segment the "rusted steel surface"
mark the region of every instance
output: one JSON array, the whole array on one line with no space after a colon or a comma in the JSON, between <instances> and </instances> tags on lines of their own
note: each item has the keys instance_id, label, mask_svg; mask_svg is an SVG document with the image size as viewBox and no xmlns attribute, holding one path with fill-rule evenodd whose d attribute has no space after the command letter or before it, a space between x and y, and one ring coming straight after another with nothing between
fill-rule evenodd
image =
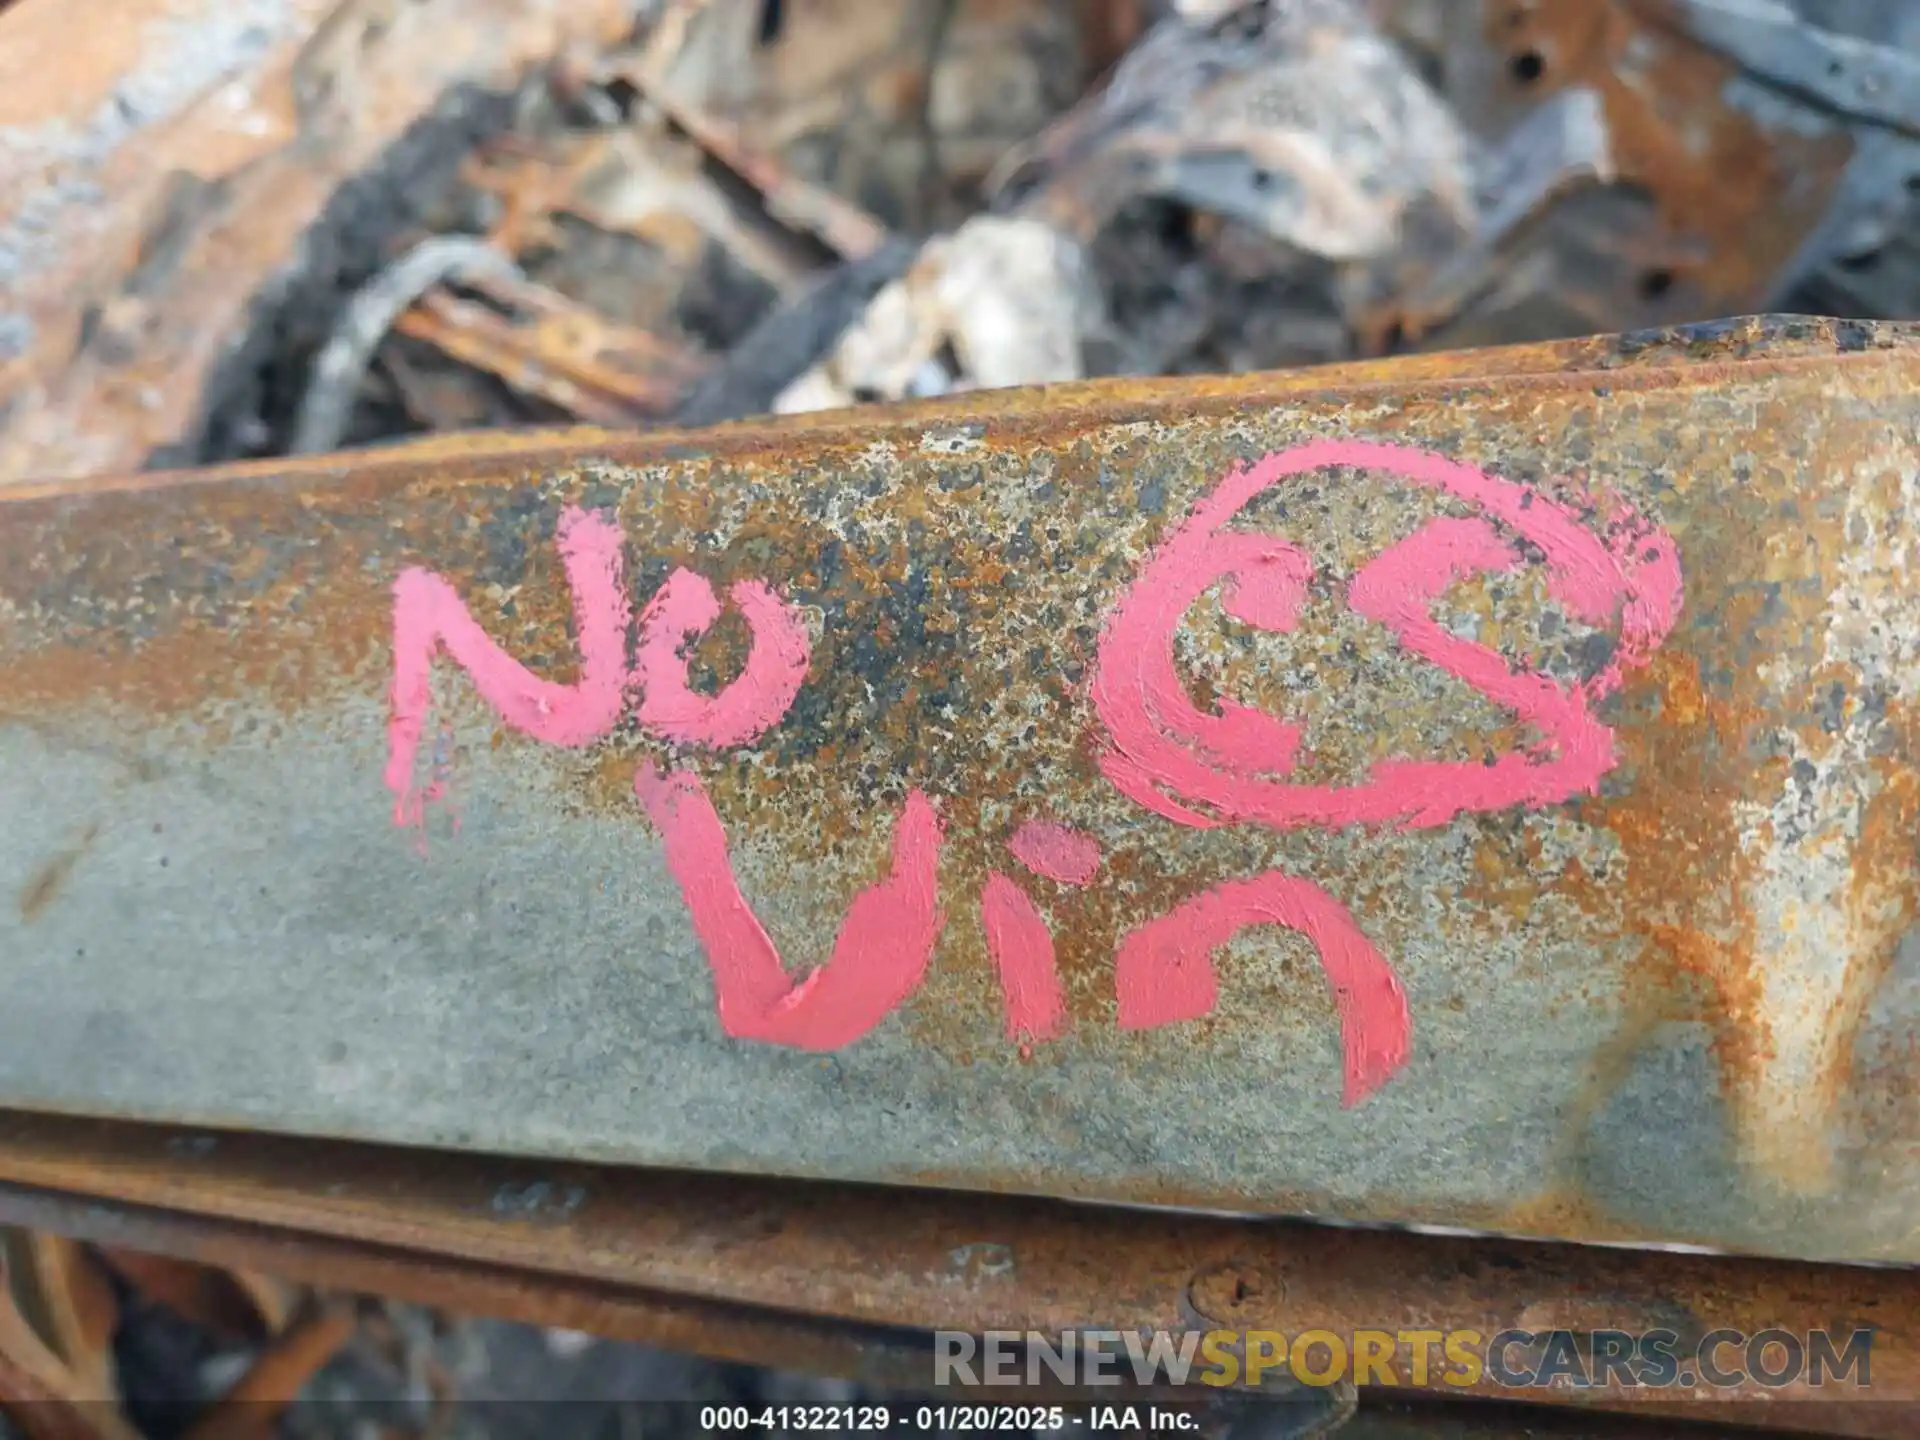
<instances>
[{"instance_id":1,"label":"rusted steel surface","mask_svg":"<svg viewBox=\"0 0 1920 1440\"><path fill-rule=\"evenodd\" d=\"M741 1363L844 1378L900 1395L925 1397L932 1366L930 1333L841 1322L440 1258L193 1216L0 1185L0 1215L13 1221L214 1264L271 1266L279 1274L334 1290L355 1289L456 1311L569 1329ZM1754 1433L1906 1438L1916 1417L1911 1408L1897 1402L1755 1404L1739 1401L1674 1406L1612 1406L1605 1396L1585 1407L1548 1407L1523 1402L1491 1403L1405 1389L1364 1389L1358 1415L1338 1431L1343 1440L1544 1440L1646 1440L1683 1434L1694 1439ZM1142 1398L1191 1406L1193 1389L1142 1391L1129 1383L1101 1391L1101 1404ZM1089 1393L1046 1385L1021 1388L1020 1398L1086 1403ZM944 1393L1005 1402L1008 1392L954 1381ZM1671 1417L1687 1421L1678 1432Z\"/></svg>"},{"instance_id":2,"label":"rusted steel surface","mask_svg":"<svg viewBox=\"0 0 1920 1440\"><path fill-rule=\"evenodd\" d=\"M639 439L510 437L176 476L15 488L0 510L0 1000L0 1098L12 1105L593 1159L1462 1225L1529 1234L1707 1243L1810 1258L1916 1260L1916 884L1915 333L1909 328L1779 320L1285 375L1097 385Z\"/></svg>"},{"instance_id":3,"label":"rusted steel surface","mask_svg":"<svg viewBox=\"0 0 1920 1440\"><path fill-rule=\"evenodd\" d=\"M1451 270L1382 303L1369 321L1382 337L1438 333L1450 345L1485 343L1488 338L1640 327L1780 303L1796 281L1846 247L1840 236L1862 226L1868 197L1887 205L1899 181L1886 153L1899 137L1851 123L1791 89L1764 84L1698 37L1683 5L1655 0L1376 0L1371 7L1390 32L1433 55L1443 96L1476 134L1503 136L1540 107L1572 92L1589 92L1598 102L1612 183L1582 185L1541 212L1525 243L1476 275L1484 303L1454 324L1460 276Z\"/></svg>"},{"instance_id":4,"label":"rusted steel surface","mask_svg":"<svg viewBox=\"0 0 1920 1440\"><path fill-rule=\"evenodd\" d=\"M551 1326L743 1364L835 1377L906 1391L925 1391L935 1373L932 1331L803 1314L784 1308L732 1303L556 1273L375 1245L318 1234L0 1183L0 1214L10 1223L140 1251L226 1266L259 1265L274 1275L332 1291L353 1291L525 1323ZM1193 1388L1142 1387L1125 1378L1121 1399L1193 1400ZM1022 1398L1085 1399L1085 1392L1056 1383L1024 1388ZM985 1390L960 1378L954 1389Z\"/></svg>"},{"instance_id":5,"label":"rusted steel surface","mask_svg":"<svg viewBox=\"0 0 1920 1440\"><path fill-rule=\"evenodd\" d=\"M389 1250L319 1236L13 1186L0 1186L0 1211L10 1222L207 1263L268 1266L275 1275L336 1291L351 1290L478 1315L567 1329L719 1359L909 1388L926 1384L931 1373L931 1348L926 1334L821 1320L784 1311L740 1306L407 1251Z\"/></svg>"},{"instance_id":6,"label":"rusted steel surface","mask_svg":"<svg viewBox=\"0 0 1920 1440\"><path fill-rule=\"evenodd\" d=\"M930 1382L926 1332L1083 1328L1352 1330L1669 1330L1695 1339L1716 1329L1874 1327L1870 1392L1743 1388L1690 1398L1606 1381L1584 1391L1510 1391L1492 1384L1413 1386L1405 1354L1384 1394L1485 1395L1866 1436L1909 1436L1920 1401L1920 1307L1911 1272L1249 1221L1018 1198L624 1169L0 1113L0 1217L110 1244L139 1247L729 1356L921 1388Z\"/></svg>"}]
</instances>

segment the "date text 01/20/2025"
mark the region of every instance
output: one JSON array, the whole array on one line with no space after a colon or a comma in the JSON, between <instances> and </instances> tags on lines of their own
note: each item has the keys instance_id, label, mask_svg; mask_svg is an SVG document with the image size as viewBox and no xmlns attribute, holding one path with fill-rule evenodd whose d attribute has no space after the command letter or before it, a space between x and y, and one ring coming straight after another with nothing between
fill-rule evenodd
<instances>
[{"instance_id":1,"label":"date text 01/20/2025","mask_svg":"<svg viewBox=\"0 0 1920 1440\"><path fill-rule=\"evenodd\" d=\"M896 1411L884 1405L708 1406L700 1411L700 1430L709 1433L729 1433L795 1431L883 1433L898 1427L926 1433L959 1432L1025 1433L1078 1430L1102 1432L1191 1431L1198 1429L1198 1414L1190 1409L1153 1405L1046 1406L962 1404L958 1405L924 1405Z\"/></svg>"}]
</instances>

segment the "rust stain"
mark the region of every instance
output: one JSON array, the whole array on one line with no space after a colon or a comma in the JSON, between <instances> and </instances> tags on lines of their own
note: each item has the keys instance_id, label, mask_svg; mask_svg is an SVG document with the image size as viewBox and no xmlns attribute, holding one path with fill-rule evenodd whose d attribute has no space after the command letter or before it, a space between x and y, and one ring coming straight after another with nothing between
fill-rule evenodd
<instances>
[{"instance_id":1,"label":"rust stain","mask_svg":"<svg viewBox=\"0 0 1920 1440\"><path fill-rule=\"evenodd\" d=\"M1872 1376L1877 1403L1920 1400L1920 1316L1903 1272L1229 1220L1215 1217L1127 1212L1008 1197L577 1166L529 1170L527 1162L238 1133L188 1164L168 1147L168 1129L0 1113L0 1183L0 1207L14 1213L34 1195L63 1194L199 1225L201 1255L241 1257L249 1235L331 1247L344 1257L412 1258L441 1267L474 1266L668 1299L763 1307L771 1313L829 1315L846 1322L949 1329L1168 1328L1189 1325L1194 1309L1254 1328L1474 1328L1485 1335L1537 1321L1646 1331L1876 1326ZM538 1175L552 1188L577 1187L595 1198L549 1225L527 1226L492 1204L503 1188ZM1637 1409L1662 1395L1603 1380L1582 1402ZM977 1258L990 1245L996 1262L969 1285L952 1284L956 1254ZM1744 1386L1728 1399L1816 1399L1803 1382L1782 1392Z\"/></svg>"},{"instance_id":2,"label":"rust stain","mask_svg":"<svg viewBox=\"0 0 1920 1440\"><path fill-rule=\"evenodd\" d=\"M291 715L364 679L372 666L386 666L391 610L384 589L336 572L327 577L301 563L277 583L261 588L254 615L217 618L186 613L163 619L156 634L136 638L102 627L76 626L66 638L11 660L8 682L0 698L0 715L30 721L38 714L60 709L82 694L98 704L127 706L156 718L201 717L204 741L218 746L232 739L235 727ZM303 610L326 623L309 625L291 619Z\"/></svg>"},{"instance_id":3,"label":"rust stain","mask_svg":"<svg viewBox=\"0 0 1920 1440\"><path fill-rule=\"evenodd\" d=\"M1780 1100L1772 1071L1786 1062L1778 1036L1784 1002L1756 927L1762 876L1757 859L1785 842L1768 816L1788 789L1792 763L1779 738L1790 733L1806 755L1836 754L1848 719L1820 710L1828 696L1860 689L1851 666L1819 663L1819 638L1827 632L1832 579L1848 544L1837 490L1794 485L1796 475L1850 476L1874 436L1795 424L1805 412L1775 399L1764 401L1753 419L1777 443L1727 492L1714 565L1689 570L1689 606L1701 617L1688 648L1663 652L1646 677L1659 724L1622 726L1621 791L1582 808L1584 818L1613 832L1624 848L1624 871L1571 891L1592 914L1630 917L1649 940L1629 974L1625 1014L1617 1034L1595 1060L1567 1131L1571 1147L1654 1028L1676 1019L1706 1020L1743 1147L1764 1128L1771 1148L1746 1157L1800 1190L1820 1191L1832 1183L1832 1127L1851 1071L1851 1036L1916 912L1911 718L1892 704L1887 733L1905 737L1872 766L1878 784L1850 848L1846 972L1830 1013L1790 1021L1820 1026L1820 1068L1812 1089L1794 1094L1791 1131L1772 1110ZM1764 536L1768 512L1792 515L1789 529ZM1790 684L1767 680L1767 666L1795 677Z\"/></svg>"},{"instance_id":4,"label":"rust stain","mask_svg":"<svg viewBox=\"0 0 1920 1440\"><path fill-rule=\"evenodd\" d=\"M1850 1002L1841 1023L1844 1042L1835 1052L1824 1099L1835 1104L1853 1062L1853 1033L1866 1006L1890 968L1900 941L1920 920L1920 876L1915 875L1914 850L1920 831L1920 777L1903 758L1882 758L1877 764L1882 788L1867 805L1862 820L1860 838L1852 856L1853 871L1848 902L1856 931L1878 933L1882 943L1854 957L1845 988ZM1909 706L1889 707L1898 729L1905 737L1904 755L1920 754L1920 719Z\"/></svg>"},{"instance_id":5,"label":"rust stain","mask_svg":"<svg viewBox=\"0 0 1920 1440\"><path fill-rule=\"evenodd\" d=\"M1496 1208L1485 1220L1489 1227L1502 1233L1549 1237L1579 1237L1585 1241L1632 1243L1640 1238L1637 1227L1608 1212L1596 1199L1567 1183L1554 1180L1534 1194L1511 1205Z\"/></svg>"},{"instance_id":6,"label":"rust stain","mask_svg":"<svg viewBox=\"0 0 1920 1440\"><path fill-rule=\"evenodd\" d=\"M1508 59L1508 84L1531 97L1576 84L1592 86L1602 97L1615 164L1624 183L1645 187L1658 205L1667 235L1647 238L1637 269L1628 254L1617 258L1630 269L1621 279L1643 285L1651 273L1691 282L1700 308L1736 310L1755 303L1824 210L1854 145L1840 128L1819 136L1766 128L1724 98L1738 67L1688 39L1674 23L1653 23L1660 5L1636 6L1623 0L1539 0L1531 5L1485 5L1487 43ZM1629 298L1638 309L1647 303L1638 293Z\"/></svg>"},{"instance_id":7,"label":"rust stain","mask_svg":"<svg viewBox=\"0 0 1920 1440\"><path fill-rule=\"evenodd\" d=\"M23 885L18 901L18 907L23 920L30 923L39 918L58 896L79 861L99 835L98 821L88 825L79 838L56 853Z\"/></svg>"},{"instance_id":8,"label":"rust stain","mask_svg":"<svg viewBox=\"0 0 1920 1440\"><path fill-rule=\"evenodd\" d=\"M1655 659L1651 676L1665 705L1659 730L1633 728L1622 733L1623 769L1632 778L1622 794L1592 807L1592 821L1610 830L1622 843L1624 873L1577 887L1591 906L1611 906L1645 924L1650 942L1629 977L1629 1021L1618 1042L1622 1064L1647 1030L1672 1019L1705 1018L1714 1030L1724 1085L1734 1086L1766 1060L1769 1024L1751 977L1753 933L1750 913L1742 900L1746 867L1732 841L1737 833L1736 805L1762 780L1749 756L1750 742L1765 716L1754 701L1709 699L1701 683L1697 658L1672 652ZM1778 782L1785 766L1765 766L1765 778Z\"/></svg>"}]
</instances>

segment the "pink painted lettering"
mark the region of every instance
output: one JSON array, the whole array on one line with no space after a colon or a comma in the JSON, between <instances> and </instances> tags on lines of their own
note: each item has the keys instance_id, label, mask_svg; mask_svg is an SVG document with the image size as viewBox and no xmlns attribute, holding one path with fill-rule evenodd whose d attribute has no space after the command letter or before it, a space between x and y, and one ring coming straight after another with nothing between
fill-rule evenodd
<instances>
[{"instance_id":1,"label":"pink painted lettering","mask_svg":"<svg viewBox=\"0 0 1920 1440\"><path fill-rule=\"evenodd\" d=\"M1344 1077L1343 1106L1352 1107L1401 1069L1410 1055L1411 1023L1406 997L1393 972L1341 904L1311 882L1272 872L1252 878L1219 884L1132 931L1120 942L1115 971L1121 1027L1146 1028L1209 1015L1217 1002L1217 983L1210 955L1247 927L1271 923L1303 933L1316 947L1340 1016Z\"/></svg>"},{"instance_id":2,"label":"pink painted lettering","mask_svg":"<svg viewBox=\"0 0 1920 1440\"><path fill-rule=\"evenodd\" d=\"M687 905L713 974L722 1029L729 1035L816 1050L835 1050L865 1035L920 985L945 918L936 903L936 876L941 837L933 807L922 791L911 791L894 832L889 876L854 896L827 961L797 983L787 974L776 948L738 888L721 823L699 778L682 770L663 775L647 762L636 776L635 792L664 839L668 866Z\"/></svg>"},{"instance_id":3,"label":"pink painted lettering","mask_svg":"<svg viewBox=\"0 0 1920 1440\"><path fill-rule=\"evenodd\" d=\"M637 716L644 728L673 741L722 748L750 743L778 723L792 705L805 678L811 658L809 638L797 611L759 580L735 583L729 593L751 629L751 649L740 675L711 698L694 692L688 685L684 648L710 628L722 611L711 583L688 569L674 571L641 615L635 681L643 690Z\"/></svg>"},{"instance_id":4,"label":"pink painted lettering","mask_svg":"<svg viewBox=\"0 0 1920 1440\"><path fill-rule=\"evenodd\" d=\"M718 749L752 742L781 720L797 694L811 660L810 642L797 611L760 580L739 581L728 592L750 626L751 648L741 674L714 697L690 689L684 649L719 618L720 602L707 579L685 569L675 570L641 615L638 655L630 672L626 658L632 614L622 582L624 536L615 521L569 506L558 521L558 543L573 601L581 654L580 678L570 686L538 679L485 634L448 580L416 566L406 569L395 583L393 679L386 782L396 797L395 820L404 827L423 823L427 806L443 797L443 781L416 784L415 771L430 700L431 662L443 647L507 724L549 744L583 746L612 732L632 687L642 691L637 715L642 727L666 740Z\"/></svg>"},{"instance_id":5,"label":"pink painted lettering","mask_svg":"<svg viewBox=\"0 0 1920 1440\"><path fill-rule=\"evenodd\" d=\"M1065 1001L1051 934L1032 902L1005 874L992 872L983 888L980 905L987 944L1003 993L1007 1035L1023 1044L1056 1037L1065 1026Z\"/></svg>"},{"instance_id":6,"label":"pink painted lettering","mask_svg":"<svg viewBox=\"0 0 1920 1440\"><path fill-rule=\"evenodd\" d=\"M1104 730L1100 772L1130 800L1184 827L1439 826L1464 813L1557 802L1592 789L1615 763L1613 735L1592 708L1656 651L1677 620L1683 592L1674 539L1604 494L1589 514L1458 461L1389 443L1327 440L1235 468L1157 547L1106 618L1096 649L1090 700ZM386 777L398 825L418 825L445 788L440 775L417 779L434 656L443 648L507 725L552 745L581 747L612 732L629 700L644 732L672 744L722 750L754 743L788 716L810 669L812 645L798 609L756 578L726 588L752 637L740 675L711 696L692 689L687 651L722 615L721 595L703 575L677 568L640 613L630 667L632 616L623 581L623 533L612 520L570 507L561 515L557 540L574 607L581 665L571 685L540 680L487 636L445 578L411 567L395 582L394 673ZM1378 763L1355 785L1295 784L1301 727L1231 700L1205 711L1193 702L1175 665L1174 638L1188 612L1213 590L1230 617L1273 633L1295 627L1315 569L1310 555L1287 539L1228 528L1258 496L1286 480L1329 466L1353 466L1439 493L1478 513L1440 516L1362 565L1346 585L1347 604L1404 648L1511 713L1538 738L1488 764L1394 759ZM888 873L852 897L825 963L796 980L739 887L725 829L700 777L644 761L635 775L634 794L656 828L711 973L724 1034L811 1050L835 1050L868 1034L920 987L945 924L937 894L943 835L930 797L912 789L894 822ZM1407 1065L1412 1045L1409 1002L1393 970L1340 902L1312 881L1271 871L1210 886L1123 936L1114 963L1120 1025L1135 1030L1204 1017L1218 1004L1214 954L1249 927L1276 924L1313 943L1340 1015L1344 1106L1356 1105ZM1446 629L1433 612L1450 588L1475 575L1505 573L1527 563L1544 564L1549 593L1576 620L1617 632L1610 662L1584 682L1564 685ZM1006 1034L1024 1049L1064 1033L1068 1017L1053 935L1037 905L1008 874L991 870L979 896L982 926L1003 999ZM1025 871L1073 891L1099 880L1104 855L1091 835L1050 819L1030 818L1005 843Z\"/></svg>"},{"instance_id":7,"label":"pink painted lettering","mask_svg":"<svg viewBox=\"0 0 1920 1440\"><path fill-rule=\"evenodd\" d=\"M430 669L436 649L443 646L505 723L549 744L578 748L611 732L624 705L629 608L622 582L622 534L616 523L570 506L559 519L558 544L572 595L581 652L580 679L570 686L537 679L484 632L446 579L415 566L404 571L395 583L393 676L386 784L396 797L395 822L403 827L423 824L427 806L442 797L442 781L415 785L416 760L430 704Z\"/></svg>"},{"instance_id":8,"label":"pink painted lettering","mask_svg":"<svg viewBox=\"0 0 1920 1440\"><path fill-rule=\"evenodd\" d=\"M1590 713L1582 693L1569 694L1544 675L1512 671L1497 650L1454 636L1431 617L1431 605L1454 583L1477 571L1499 572L1518 564L1521 558L1481 520L1441 518L1379 555L1352 578L1348 601L1355 611L1393 631L1403 646L1516 712L1545 736L1553 758L1510 753L1488 765L1386 761L1374 766L1374 786L1399 797L1401 822L1410 826L1444 824L1462 811L1498 811L1514 798L1557 797L1587 789L1613 764L1611 732Z\"/></svg>"},{"instance_id":9,"label":"pink painted lettering","mask_svg":"<svg viewBox=\"0 0 1920 1440\"><path fill-rule=\"evenodd\" d=\"M1674 540L1620 507L1605 539L1586 528L1576 513L1528 486L1494 479L1475 467L1422 451L1375 442L1329 441L1309 444L1234 470L1157 549L1110 615L1098 645L1091 698L1110 740L1101 769L1122 792L1155 813L1196 828L1246 821L1277 828L1389 823L1408 827L1444 824L1463 812L1556 802L1592 789L1615 761L1611 732L1590 715L1591 702L1618 686L1625 668L1645 663L1676 621L1683 591ZM1544 676L1514 673L1497 653L1446 634L1430 617L1430 604L1453 580L1477 570L1509 568L1520 558L1484 521L1435 521L1364 568L1349 590L1353 606L1393 631L1402 644L1514 710L1544 733L1540 745L1488 767L1469 763L1384 762L1360 785L1287 784L1301 740L1298 727L1230 702L1211 714L1195 706L1175 670L1172 637L1186 611L1217 584L1228 613L1257 627L1281 632L1292 628L1312 565L1302 550L1282 540L1225 528L1254 498L1285 479L1335 464L1367 468L1474 505L1542 553L1553 597L1585 623L1620 625L1614 658L1600 674L1566 692Z\"/></svg>"},{"instance_id":10,"label":"pink painted lettering","mask_svg":"<svg viewBox=\"0 0 1920 1440\"><path fill-rule=\"evenodd\" d=\"M1097 841L1079 831L1056 822L1029 820L1019 827L1009 843L1010 852L1032 873L1071 887L1084 887L1094 879L1101 863L1101 853Z\"/></svg>"}]
</instances>

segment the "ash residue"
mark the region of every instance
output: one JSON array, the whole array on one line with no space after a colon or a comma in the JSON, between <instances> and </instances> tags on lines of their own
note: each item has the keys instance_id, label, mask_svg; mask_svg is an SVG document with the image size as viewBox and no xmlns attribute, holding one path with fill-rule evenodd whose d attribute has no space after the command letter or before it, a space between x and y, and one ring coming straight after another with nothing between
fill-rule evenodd
<instances>
[{"instance_id":1,"label":"ash residue","mask_svg":"<svg viewBox=\"0 0 1920 1440\"><path fill-rule=\"evenodd\" d=\"M71 213L96 209L103 199L97 176L108 162L137 135L179 113L227 77L246 74L263 54L299 25L292 0L230 0L187 19L170 17L153 23L141 49L141 63L89 114L0 130L0 167L18 174L37 174L42 179L23 190L23 204L0 224L0 297L12 291L54 258L47 251L50 236L70 234L76 226ZM0 308L0 362L18 357L31 344L34 331L29 317Z\"/></svg>"},{"instance_id":2,"label":"ash residue","mask_svg":"<svg viewBox=\"0 0 1920 1440\"><path fill-rule=\"evenodd\" d=\"M459 165L485 137L505 131L514 114L513 97L468 89L449 94L371 169L340 188L304 241L300 251L256 299L245 338L209 378L203 432L150 458L150 468L210 463L284 453L314 355L326 337L348 295L384 267L399 239L410 234L466 230L459 208L463 195L457 181ZM377 412L364 417L348 443L359 443L407 428L396 416Z\"/></svg>"}]
</instances>

